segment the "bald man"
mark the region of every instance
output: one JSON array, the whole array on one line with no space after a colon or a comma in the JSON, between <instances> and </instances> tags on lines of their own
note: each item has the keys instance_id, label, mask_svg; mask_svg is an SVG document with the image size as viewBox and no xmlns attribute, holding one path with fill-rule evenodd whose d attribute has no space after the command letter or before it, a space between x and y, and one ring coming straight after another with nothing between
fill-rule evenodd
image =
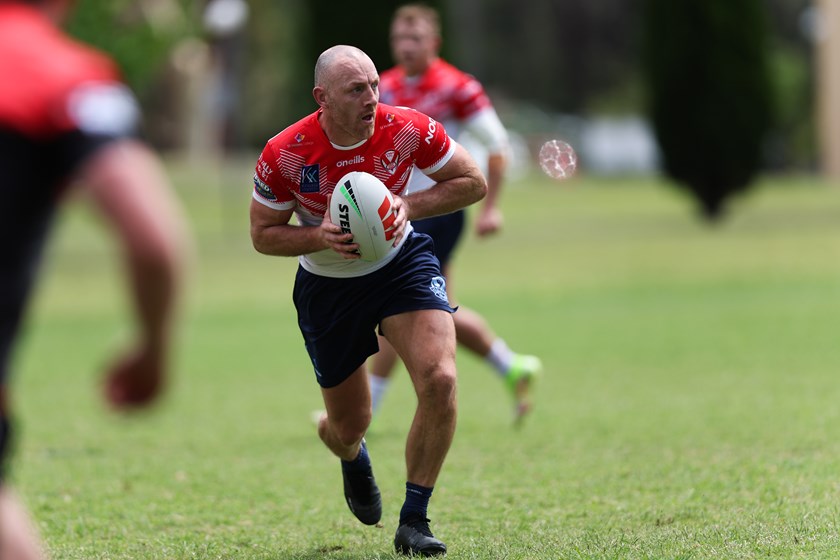
<instances>
[{"instance_id":1,"label":"bald man","mask_svg":"<svg viewBox=\"0 0 840 560\"><path fill-rule=\"evenodd\" d=\"M253 245L262 254L300 258L293 294L298 321L326 409L317 430L324 444L341 460L344 494L349 508L361 522L372 526L381 520L381 500L364 436L371 419L371 401L365 360L378 350L377 329L392 345L406 365L417 396L417 406L406 444L407 491L393 545L399 553L429 556L446 553L446 545L431 534L427 512L429 500L453 438L456 419L455 329L441 271L430 237L412 231L411 220L450 213L480 200L487 192L485 179L468 153L449 138L443 126L421 112L379 104L379 75L369 56L352 46L338 45L323 52L316 63L313 95L319 108L269 140L257 162L250 214ZM338 180L349 171L363 171L377 176L393 194L396 219L392 225L396 249L377 262L361 261L351 235L332 223L328 212L329 200ZM414 166L435 183L430 189L408 195L404 193ZM293 214L298 224L289 223Z\"/></svg>"}]
</instances>

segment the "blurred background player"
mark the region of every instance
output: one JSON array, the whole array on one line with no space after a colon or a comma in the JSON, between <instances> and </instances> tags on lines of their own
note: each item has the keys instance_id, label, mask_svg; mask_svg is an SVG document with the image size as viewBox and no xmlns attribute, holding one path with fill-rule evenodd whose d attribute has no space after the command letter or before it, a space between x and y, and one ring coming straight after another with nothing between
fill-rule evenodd
<instances>
[{"instance_id":1,"label":"blurred background player","mask_svg":"<svg viewBox=\"0 0 840 560\"><path fill-rule=\"evenodd\" d=\"M116 409L128 409L150 404L165 386L170 356L170 342L183 256L184 229L180 211L156 156L134 137L139 113L134 97L121 82L110 58L70 39L56 27L71 7L72 0L15 1L0 0L0 559L5 560L30 560L43 558L43 546L22 503L3 479L12 431L8 381L11 354L38 271L39 263L55 210L66 190L77 183L111 227L125 258L138 332L135 344L113 361L104 378L105 397Z\"/></svg>"},{"instance_id":2,"label":"blurred background player","mask_svg":"<svg viewBox=\"0 0 840 560\"><path fill-rule=\"evenodd\" d=\"M380 93L382 102L391 105L411 107L443 123L450 135L460 142L465 134L478 141L486 152L486 158L473 153L480 166L484 163L488 192L475 220L476 233L481 237L496 233L502 226L502 215L497 205L507 163L508 136L481 84L474 78L459 70L439 57L441 42L439 15L435 10L421 3L400 7L392 18L390 37L392 53L397 65L381 74ZM515 399L515 418L518 422L530 409L530 383L543 367L538 357L514 353L501 338L496 335L481 315L462 305L453 316L459 343L488 362L499 374ZM463 209L450 214L412 222L415 230L431 235L446 278L450 303L457 305L452 288L452 255L464 230L465 213ZM374 415L387 389L398 356L386 341L380 337L380 352L373 357L370 381ZM408 192L415 192L428 188L433 184L427 177L414 170Z\"/></svg>"}]
</instances>

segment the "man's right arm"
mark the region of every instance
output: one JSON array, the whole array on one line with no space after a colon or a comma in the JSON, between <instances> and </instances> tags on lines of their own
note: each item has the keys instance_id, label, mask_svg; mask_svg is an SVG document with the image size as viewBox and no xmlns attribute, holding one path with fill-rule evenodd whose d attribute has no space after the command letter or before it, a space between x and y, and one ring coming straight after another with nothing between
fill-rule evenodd
<instances>
[{"instance_id":1,"label":"man's right arm","mask_svg":"<svg viewBox=\"0 0 840 560\"><path fill-rule=\"evenodd\" d=\"M333 249L347 259L356 259L360 256L354 252L359 248L357 244L347 243L352 239L352 235L343 233L340 227L332 223L328 210L319 226L301 226L289 224L294 210L277 210L269 207L252 198L250 208L250 233L254 248L262 254L278 256L297 256L316 252L327 249ZM326 206L329 210L329 201Z\"/></svg>"}]
</instances>

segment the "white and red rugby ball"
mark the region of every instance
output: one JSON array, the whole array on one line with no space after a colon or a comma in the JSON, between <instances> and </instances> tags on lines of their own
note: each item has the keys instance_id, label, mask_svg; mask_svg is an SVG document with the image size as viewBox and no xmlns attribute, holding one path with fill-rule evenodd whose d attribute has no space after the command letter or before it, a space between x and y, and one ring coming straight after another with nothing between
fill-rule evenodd
<instances>
[{"instance_id":1,"label":"white and red rugby ball","mask_svg":"<svg viewBox=\"0 0 840 560\"><path fill-rule=\"evenodd\" d=\"M396 217L394 211L394 199L387 187L378 179L369 173L353 171L346 174L337 182L331 198L330 213L332 222L353 235L353 242L359 245L358 251L362 260L372 262L380 260L394 249L394 231L388 231Z\"/></svg>"}]
</instances>

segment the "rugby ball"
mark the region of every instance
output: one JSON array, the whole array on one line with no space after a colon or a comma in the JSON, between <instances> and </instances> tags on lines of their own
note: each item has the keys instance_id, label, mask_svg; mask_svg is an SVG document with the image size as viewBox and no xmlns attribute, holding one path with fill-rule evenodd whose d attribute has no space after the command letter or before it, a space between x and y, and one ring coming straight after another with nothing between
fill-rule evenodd
<instances>
[{"instance_id":1,"label":"rugby ball","mask_svg":"<svg viewBox=\"0 0 840 560\"><path fill-rule=\"evenodd\" d=\"M343 232L352 234L354 243L359 245L358 251L362 260L370 262L378 261L393 250L394 232L389 230L395 219L393 196L385 185L377 178L367 172L350 172L343 176L336 185L332 195L330 206L330 214L332 222L341 227Z\"/></svg>"}]
</instances>

